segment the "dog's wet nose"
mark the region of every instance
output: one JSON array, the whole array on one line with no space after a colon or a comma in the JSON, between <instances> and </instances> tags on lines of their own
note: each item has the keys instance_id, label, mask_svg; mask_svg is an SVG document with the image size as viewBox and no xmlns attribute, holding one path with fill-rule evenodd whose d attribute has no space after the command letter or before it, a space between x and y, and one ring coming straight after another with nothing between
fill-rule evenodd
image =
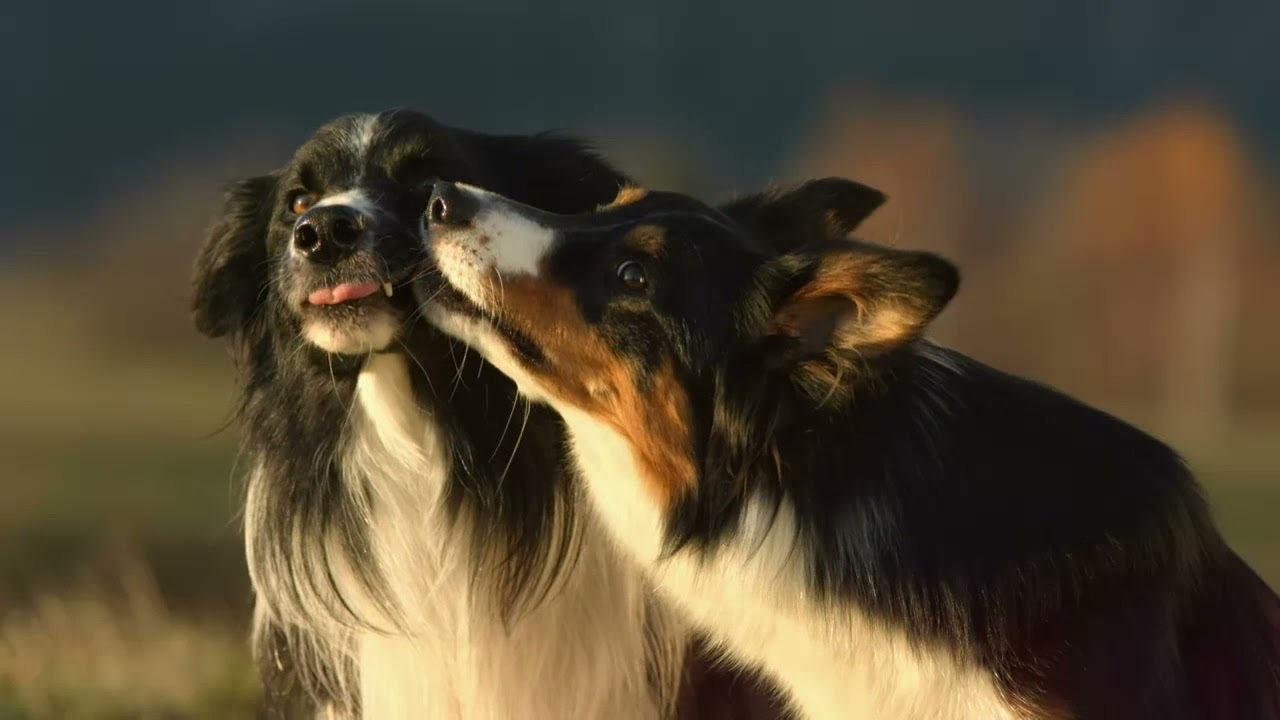
<instances>
[{"instance_id":1,"label":"dog's wet nose","mask_svg":"<svg viewBox=\"0 0 1280 720\"><path fill-rule=\"evenodd\" d=\"M335 205L314 208L305 213L295 225L293 235L293 246L295 250L312 261L329 264L341 259L354 247L363 229L362 216L353 208Z\"/></svg>"},{"instance_id":2,"label":"dog's wet nose","mask_svg":"<svg viewBox=\"0 0 1280 720\"><path fill-rule=\"evenodd\" d=\"M474 220L478 207L477 199L454 183L446 181L438 181L434 184L432 194L428 206L428 222L432 224L458 226L468 225Z\"/></svg>"}]
</instances>

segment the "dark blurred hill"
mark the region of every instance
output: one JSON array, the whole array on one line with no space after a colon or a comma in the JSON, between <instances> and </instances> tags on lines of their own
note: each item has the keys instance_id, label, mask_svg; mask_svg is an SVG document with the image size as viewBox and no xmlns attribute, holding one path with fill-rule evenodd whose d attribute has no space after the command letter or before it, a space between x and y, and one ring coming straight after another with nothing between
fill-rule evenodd
<instances>
[{"instance_id":1,"label":"dark blurred hill","mask_svg":"<svg viewBox=\"0 0 1280 720\"><path fill-rule=\"evenodd\" d=\"M435 111L446 121L495 130L529 130L560 125L584 132L681 138L699 170L689 189L718 191L765 182L813 121L827 89L840 85L892 95L937 97L978 117L1033 111L1080 123L1104 121L1170 95L1202 97L1224 108L1272 162L1280 152L1280 95L1273 90L1280 64L1271 39L1280 23L1280 3L1270 0L1204 3L1193 0L1089 0L1069 4L1004 0L857 3L667 0L602 7L590 0L529 4L515 0L476 0L452 3L392 0L345 3L328 0L223 0L218 2L9 0L0 4L0 159L0 242L15 243L13 229L76 213L191 146L270 133L290 147L321 122L342 112L408 105Z\"/></svg>"}]
</instances>

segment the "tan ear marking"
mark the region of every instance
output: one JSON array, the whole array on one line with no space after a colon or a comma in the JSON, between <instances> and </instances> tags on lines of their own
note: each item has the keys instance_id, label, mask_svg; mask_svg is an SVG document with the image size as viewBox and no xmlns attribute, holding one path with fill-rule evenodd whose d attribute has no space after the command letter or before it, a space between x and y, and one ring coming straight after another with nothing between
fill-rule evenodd
<instances>
[{"instance_id":1,"label":"tan ear marking","mask_svg":"<svg viewBox=\"0 0 1280 720\"><path fill-rule=\"evenodd\" d=\"M774 311L770 333L798 340L801 355L820 357L831 351L874 352L907 342L918 335L948 300L952 291L941 287L937 265L941 260L922 260L919 254L867 249L829 250L815 260L809 279Z\"/></svg>"}]
</instances>

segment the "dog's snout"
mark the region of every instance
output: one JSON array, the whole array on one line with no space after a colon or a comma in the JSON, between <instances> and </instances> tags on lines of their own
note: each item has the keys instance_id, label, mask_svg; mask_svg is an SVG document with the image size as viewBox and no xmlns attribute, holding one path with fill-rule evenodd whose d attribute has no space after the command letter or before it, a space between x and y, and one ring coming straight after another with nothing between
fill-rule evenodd
<instances>
[{"instance_id":1,"label":"dog's snout","mask_svg":"<svg viewBox=\"0 0 1280 720\"><path fill-rule=\"evenodd\" d=\"M350 207L334 205L314 208L305 213L294 226L293 245L295 250L314 262L332 263L346 256L356 244L363 230L363 219L359 212Z\"/></svg>"},{"instance_id":2,"label":"dog's snout","mask_svg":"<svg viewBox=\"0 0 1280 720\"><path fill-rule=\"evenodd\" d=\"M438 181L434 185L428 208L428 222L433 224L457 226L469 225L474 219L479 205L476 198L458 187L454 182Z\"/></svg>"}]
</instances>

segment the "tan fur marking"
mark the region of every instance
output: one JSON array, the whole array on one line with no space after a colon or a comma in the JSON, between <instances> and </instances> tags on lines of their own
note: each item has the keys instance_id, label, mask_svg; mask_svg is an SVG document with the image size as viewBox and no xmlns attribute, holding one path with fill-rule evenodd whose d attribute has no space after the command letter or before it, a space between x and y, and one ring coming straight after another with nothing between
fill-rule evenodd
<instances>
[{"instance_id":1,"label":"tan fur marking","mask_svg":"<svg viewBox=\"0 0 1280 720\"><path fill-rule=\"evenodd\" d=\"M828 209L823 212L823 217L828 236L833 237L843 237L848 234L844 229L844 226L837 212L832 209Z\"/></svg>"},{"instance_id":2,"label":"tan fur marking","mask_svg":"<svg viewBox=\"0 0 1280 720\"><path fill-rule=\"evenodd\" d=\"M634 203L644 198L647 194L647 190L637 186L623 186L619 191L613 201L601 208L611 208L620 207Z\"/></svg>"},{"instance_id":3,"label":"tan fur marking","mask_svg":"<svg viewBox=\"0 0 1280 720\"><path fill-rule=\"evenodd\" d=\"M826 298L844 298L857 307L855 312L845 313L832 330L832 343L838 347L855 348L860 346L891 345L902 341L920 331L930 315L930 309L922 298L928 293L916 291L912 288L886 295L876 286L884 283L882 279L897 271L886 266L876 258L847 253L841 253L825 259L817 269L814 279L797 293L788 304L789 309L808 305ZM895 282L901 283L902 277L894 277Z\"/></svg>"},{"instance_id":4,"label":"tan fur marking","mask_svg":"<svg viewBox=\"0 0 1280 720\"><path fill-rule=\"evenodd\" d=\"M667 237L665 228L658 225L641 225L630 231L627 236L627 244L632 247L654 257L660 257L664 252Z\"/></svg>"},{"instance_id":5,"label":"tan fur marking","mask_svg":"<svg viewBox=\"0 0 1280 720\"><path fill-rule=\"evenodd\" d=\"M893 347L920 333L932 315L926 288L913 286L901 269L885 259L863 253L844 252L827 255L815 269L814 277L774 314L772 332L796 338L809 355L798 360L792 375L819 403L840 399L849 391L851 375L858 372L858 358L866 353Z\"/></svg>"},{"instance_id":6,"label":"tan fur marking","mask_svg":"<svg viewBox=\"0 0 1280 720\"><path fill-rule=\"evenodd\" d=\"M669 359L642 391L637 369L616 354L582 316L569 290L538 278L523 276L505 280L503 310L506 320L536 342L552 368L534 367L527 369L560 399L610 424L634 445L651 493L667 508L697 482L692 454L688 399Z\"/></svg>"}]
</instances>

